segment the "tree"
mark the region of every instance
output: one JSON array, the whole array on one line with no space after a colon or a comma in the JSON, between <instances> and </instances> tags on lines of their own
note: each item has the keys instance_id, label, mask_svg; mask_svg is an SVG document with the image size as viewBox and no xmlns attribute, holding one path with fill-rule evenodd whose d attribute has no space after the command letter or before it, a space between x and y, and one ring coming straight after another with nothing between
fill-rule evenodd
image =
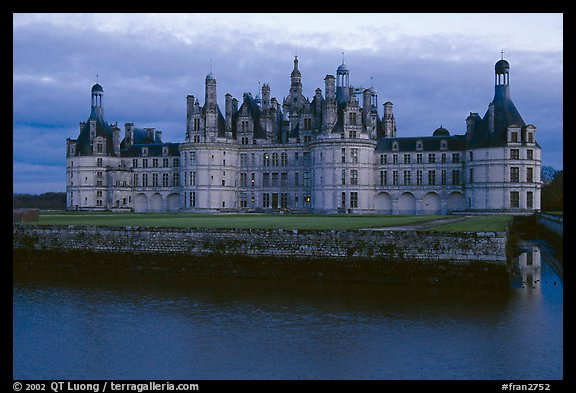
<instances>
[{"instance_id":1,"label":"tree","mask_svg":"<svg viewBox=\"0 0 576 393\"><path fill-rule=\"evenodd\" d=\"M542 166L541 169L541 180L543 184L547 184L553 181L554 178L558 172L558 171L551 166Z\"/></svg>"},{"instance_id":2,"label":"tree","mask_svg":"<svg viewBox=\"0 0 576 393\"><path fill-rule=\"evenodd\" d=\"M555 174L553 178L550 182L544 183L542 187L541 194L542 210L547 211L563 211L563 170L558 170L560 171L555 171Z\"/></svg>"}]
</instances>

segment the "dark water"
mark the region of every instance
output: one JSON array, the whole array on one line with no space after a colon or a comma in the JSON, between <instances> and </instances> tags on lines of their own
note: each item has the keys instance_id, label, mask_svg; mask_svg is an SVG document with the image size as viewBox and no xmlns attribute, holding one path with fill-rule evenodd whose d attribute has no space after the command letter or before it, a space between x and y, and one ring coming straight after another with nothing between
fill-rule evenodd
<instances>
[{"instance_id":1,"label":"dark water","mask_svg":"<svg viewBox=\"0 0 576 393\"><path fill-rule=\"evenodd\" d=\"M341 284L243 279L204 278L182 280L175 276L125 278L110 276L56 274L50 275L14 274L13 379L407 379L563 379L563 285L544 254L531 245L521 257L510 289L501 291L381 287L376 285Z\"/></svg>"}]
</instances>

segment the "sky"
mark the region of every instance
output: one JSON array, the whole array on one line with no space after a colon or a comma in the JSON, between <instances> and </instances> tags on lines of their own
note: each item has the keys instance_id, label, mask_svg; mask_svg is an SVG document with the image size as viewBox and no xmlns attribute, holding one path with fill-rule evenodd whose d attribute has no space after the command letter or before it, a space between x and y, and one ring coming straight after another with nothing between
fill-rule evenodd
<instances>
[{"instance_id":1,"label":"sky","mask_svg":"<svg viewBox=\"0 0 576 393\"><path fill-rule=\"evenodd\" d=\"M294 56L298 57L304 95L312 100L316 88L324 89L324 76L334 74L343 60L350 70L350 84L355 87L374 87L378 92L379 115L383 115L383 102L393 102L398 136L428 136L441 125L453 134L465 134L465 120L472 111L484 115L494 95L494 64L503 56L510 64L510 91L512 99L526 123L537 126L536 138L542 149L542 164L563 170L563 14L489 14L392 14L388 13L234 14L209 13L193 14L44 14L13 14L13 193L65 192L66 138L77 139L80 123L90 116L90 88L97 82L103 86L104 116L108 123L118 123L124 137L124 123L133 122L137 128L154 127L162 131L164 142L183 142L185 137L186 95L195 95L203 105L205 76L212 70L217 82L218 103L223 109L225 93L230 93L240 101L244 92L258 93L260 83L269 83L272 95L280 102L288 95Z\"/></svg>"}]
</instances>

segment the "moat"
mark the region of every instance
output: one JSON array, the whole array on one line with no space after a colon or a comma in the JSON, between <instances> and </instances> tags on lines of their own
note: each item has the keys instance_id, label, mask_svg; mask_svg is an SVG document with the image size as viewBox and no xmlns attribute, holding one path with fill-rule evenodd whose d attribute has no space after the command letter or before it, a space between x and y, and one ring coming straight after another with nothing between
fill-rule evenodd
<instances>
[{"instance_id":1,"label":"moat","mask_svg":"<svg viewBox=\"0 0 576 393\"><path fill-rule=\"evenodd\" d=\"M510 287L502 290L424 287L227 277L179 277L173 274L157 275L145 273L127 276L105 273L15 271L13 293L13 379L471 379L563 379L563 285L544 243L522 243L511 272Z\"/></svg>"}]
</instances>

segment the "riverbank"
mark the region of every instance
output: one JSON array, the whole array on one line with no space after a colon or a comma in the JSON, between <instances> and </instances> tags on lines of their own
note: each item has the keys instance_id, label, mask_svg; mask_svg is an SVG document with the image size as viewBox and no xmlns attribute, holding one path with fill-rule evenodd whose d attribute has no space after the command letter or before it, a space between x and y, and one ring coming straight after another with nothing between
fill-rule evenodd
<instances>
[{"instance_id":1,"label":"riverbank","mask_svg":"<svg viewBox=\"0 0 576 393\"><path fill-rule=\"evenodd\" d=\"M283 278L281 277L311 280L351 281L425 285L476 286L506 286L508 282L506 248L508 238L506 232L433 232L378 230L314 230L174 228L31 225L13 225L14 267L26 269L51 269L58 268L81 271L116 270L119 274L146 271L185 274Z\"/></svg>"}]
</instances>

